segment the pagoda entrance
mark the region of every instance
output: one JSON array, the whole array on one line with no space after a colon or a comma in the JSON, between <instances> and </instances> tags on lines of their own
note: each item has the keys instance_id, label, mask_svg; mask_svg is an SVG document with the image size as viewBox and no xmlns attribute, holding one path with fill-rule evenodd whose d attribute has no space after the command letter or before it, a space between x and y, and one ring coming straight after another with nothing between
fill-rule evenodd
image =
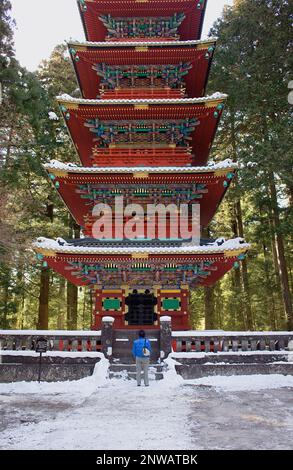
<instances>
[{"instance_id":1,"label":"pagoda entrance","mask_svg":"<svg viewBox=\"0 0 293 470\"><path fill-rule=\"evenodd\" d=\"M125 302L128 307L128 312L125 317L125 319L128 323L129 326L148 325L153 325L157 319L157 315L155 312L155 305L157 305L157 301L156 297L147 290L143 293L140 293L136 290L125 299Z\"/></svg>"}]
</instances>

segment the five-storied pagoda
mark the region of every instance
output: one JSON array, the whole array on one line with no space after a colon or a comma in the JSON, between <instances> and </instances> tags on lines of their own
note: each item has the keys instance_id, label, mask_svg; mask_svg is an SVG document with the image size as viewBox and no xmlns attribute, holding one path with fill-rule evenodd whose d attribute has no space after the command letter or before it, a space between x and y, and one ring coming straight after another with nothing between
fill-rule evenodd
<instances>
[{"instance_id":1,"label":"five-storied pagoda","mask_svg":"<svg viewBox=\"0 0 293 470\"><path fill-rule=\"evenodd\" d=\"M159 329L161 316L171 316L173 330L189 330L189 289L199 286L211 286L243 258L250 246L242 240L202 240L195 245L171 229L174 214L167 219L165 237L160 236L157 216L153 219L136 211L137 204L146 209L148 204L187 205L190 219L193 205L199 205L201 213L201 231L209 225L235 174L237 165L229 160L218 163L207 163L211 147L227 96L219 94L204 96L216 43L215 38L200 40L207 0L79 0L78 5L86 36L87 42L68 44L83 99L78 99L65 95L58 98L60 109L81 162L81 166L53 161L45 165L50 179L76 221L82 227L83 237L77 240L51 240L39 238L34 246L39 260L78 286L89 286L95 296L92 329L100 329L103 317L109 315L115 319L114 329ZM96 238L94 228L102 216L108 223L118 219L123 223L118 230L113 223L107 224L103 238ZM125 236L124 227L134 226L135 237ZM94 209L102 204L113 209L112 214ZM117 197L123 206L116 205ZM154 236L149 236L150 227Z\"/></svg>"}]
</instances>

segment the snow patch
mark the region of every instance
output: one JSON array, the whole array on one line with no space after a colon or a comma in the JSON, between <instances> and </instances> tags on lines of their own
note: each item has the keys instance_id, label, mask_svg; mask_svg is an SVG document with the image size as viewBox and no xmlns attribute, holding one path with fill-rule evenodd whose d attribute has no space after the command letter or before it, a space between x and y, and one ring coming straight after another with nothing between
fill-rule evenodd
<instances>
[{"instance_id":1,"label":"snow patch","mask_svg":"<svg viewBox=\"0 0 293 470\"><path fill-rule=\"evenodd\" d=\"M83 336L86 337L101 337L101 331L81 330L0 330L0 337L3 336L43 336L47 337L52 336L61 336L59 337L73 336L76 338ZM43 238L37 239L45 241L49 239Z\"/></svg>"},{"instance_id":2,"label":"snow patch","mask_svg":"<svg viewBox=\"0 0 293 470\"><path fill-rule=\"evenodd\" d=\"M213 43L217 41L217 37L209 37L205 39L196 40L176 41L171 42L169 41L126 41L108 42L79 41L71 40L68 42L68 46L78 46L93 47L97 48L100 47L104 48L129 47L139 47L143 46L152 47L156 47L161 48L162 46L175 47L181 47L185 45L189 46L202 44Z\"/></svg>"},{"instance_id":3,"label":"snow patch","mask_svg":"<svg viewBox=\"0 0 293 470\"><path fill-rule=\"evenodd\" d=\"M107 99L99 100L94 100L75 98L67 94L63 94L59 96L57 96L57 100L62 103L73 103L83 105L100 105L104 106L116 104L127 104L131 105L138 104L184 104L194 104L218 100L226 100L229 95L218 92L216 92L213 94L205 97L193 98L167 99L127 99L105 100Z\"/></svg>"},{"instance_id":4,"label":"snow patch","mask_svg":"<svg viewBox=\"0 0 293 470\"><path fill-rule=\"evenodd\" d=\"M276 374L266 375L220 376L213 376L196 379L185 382L192 385L201 385L214 387L221 390L230 392L243 391L253 391L275 389L286 387L293 387L293 376L287 376Z\"/></svg>"},{"instance_id":5,"label":"snow patch","mask_svg":"<svg viewBox=\"0 0 293 470\"><path fill-rule=\"evenodd\" d=\"M164 378L163 380L159 382L159 386L167 391L167 390L181 386L185 383L183 377L178 374L176 370L175 365L181 365L171 357L170 356L164 361L165 365L166 363L167 369L164 373Z\"/></svg>"},{"instance_id":6,"label":"snow patch","mask_svg":"<svg viewBox=\"0 0 293 470\"><path fill-rule=\"evenodd\" d=\"M208 357L213 356L221 357L221 355L238 356L265 355L273 355L288 356L289 358L288 352L284 351L228 351L216 352L218 353L210 352L172 352L171 357L176 359L199 359Z\"/></svg>"},{"instance_id":7,"label":"snow patch","mask_svg":"<svg viewBox=\"0 0 293 470\"><path fill-rule=\"evenodd\" d=\"M211 331L207 330L190 330L188 331L173 331L172 334L173 337L225 337L229 336L234 337L248 336L251 337L255 336L259 337L272 336L289 336L293 338L293 331L288 332L284 331L231 331L215 330ZM265 351L259 351L263 353Z\"/></svg>"},{"instance_id":8,"label":"snow patch","mask_svg":"<svg viewBox=\"0 0 293 470\"><path fill-rule=\"evenodd\" d=\"M240 249L243 253L250 248L250 244L245 243L243 239L239 238L226 241L219 246L217 242L199 246L191 245L176 247L143 247L143 243L141 247L108 247L104 246L98 247L74 246L67 243L61 246L57 241L43 237L39 237L36 242L33 243L34 248L40 250L44 249L56 252L69 253L77 253L84 254L88 253L92 254L109 253L117 254L122 253L128 254L133 253L146 253L146 249L149 254L160 254L162 253L173 254L222 253L226 251L232 251Z\"/></svg>"},{"instance_id":9,"label":"snow patch","mask_svg":"<svg viewBox=\"0 0 293 470\"><path fill-rule=\"evenodd\" d=\"M43 357L50 357L73 358L104 358L104 354L97 352L86 351L82 352L59 351L48 351L45 353L43 353ZM38 358L40 354L34 351L26 350L22 351L8 350L0 350L0 363L1 361L1 356L14 356L33 357Z\"/></svg>"},{"instance_id":10,"label":"snow patch","mask_svg":"<svg viewBox=\"0 0 293 470\"><path fill-rule=\"evenodd\" d=\"M102 322L113 323L114 323L115 319L114 317L109 316L105 316L102 318Z\"/></svg>"},{"instance_id":11,"label":"snow patch","mask_svg":"<svg viewBox=\"0 0 293 470\"><path fill-rule=\"evenodd\" d=\"M59 120L59 118L55 112L52 111L51 110L48 114L50 120L57 121Z\"/></svg>"},{"instance_id":12,"label":"snow patch","mask_svg":"<svg viewBox=\"0 0 293 470\"><path fill-rule=\"evenodd\" d=\"M148 166L142 167L84 167L71 163L64 163L54 159L43 166L47 171L62 170L77 173L94 173L94 174L118 172L127 173L131 173L145 171L152 173L164 172L177 173L200 173L211 172L219 170L229 170L238 169L239 165L230 159L226 159L217 163L215 162L211 162L206 166L182 167L146 167Z\"/></svg>"},{"instance_id":13,"label":"snow patch","mask_svg":"<svg viewBox=\"0 0 293 470\"><path fill-rule=\"evenodd\" d=\"M49 383L47 382L20 382L4 384L0 384L0 394L22 394L20 395L29 394L48 395L63 394L78 397L87 398L97 391L97 389L105 385L108 380L108 373L109 361L102 355L101 359L95 366L93 375L76 381L56 382Z\"/></svg>"}]
</instances>

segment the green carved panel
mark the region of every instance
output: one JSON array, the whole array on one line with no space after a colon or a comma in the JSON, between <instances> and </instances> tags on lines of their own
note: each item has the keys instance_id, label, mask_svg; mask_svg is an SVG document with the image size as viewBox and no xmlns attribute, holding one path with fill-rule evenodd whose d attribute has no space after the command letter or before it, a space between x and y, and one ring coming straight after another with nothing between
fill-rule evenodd
<instances>
[{"instance_id":1,"label":"green carved panel","mask_svg":"<svg viewBox=\"0 0 293 470\"><path fill-rule=\"evenodd\" d=\"M112 310L119 311L121 308L121 302L119 299L115 298L108 298L103 300L103 309L106 311L114 311Z\"/></svg>"},{"instance_id":2,"label":"green carved panel","mask_svg":"<svg viewBox=\"0 0 293 470\"><path fill-rule=\"evenodd\" d=\"M162 300L162 310L167 311L180 311L181 307L181 303L180 298L166 298Z\"/></svg>"}]
</instances>

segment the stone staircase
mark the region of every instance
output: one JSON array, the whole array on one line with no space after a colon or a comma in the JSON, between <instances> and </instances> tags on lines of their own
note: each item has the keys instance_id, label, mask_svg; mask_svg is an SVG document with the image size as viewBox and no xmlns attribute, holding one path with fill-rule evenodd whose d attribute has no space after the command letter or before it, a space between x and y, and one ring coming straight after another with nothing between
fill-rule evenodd
<instances>
[{"instance_id":1,"label":"stone staircase","mask_svg":"<svg viewBox=\"0 0 293 470\"><path fill-rule=\"evenodd\" d=\"M136 380L136 364L124 364L119 361L112 363L109 368L109 379L123 379ZM162 380L164 377L164 372L165 366L163 363L159 364L159 363L155 364L150 364L149 373L149 381L156 380Z\"/></svg>"},{"instance_id":2,"label":"stone staircase","mask_svg":"<svg viewBox=\"0 0 293 470\"><path fill-rule=\"evenodd\" d=\"M205 354L199 353L198 357L192 357L188 358L188 353L183 357L176 357L176 353L173 357L177 363L175 367L177 372L185 379L193 379L207 376L220 375L224 376L262 374L272 374L293 375L293 364L288 357L288 353L279 351L281 352L263 352L247 354L248 353L211 353Z\"/></svg>"},{"instance_id":3,"label":"stone staircase","mask_svg":"<svg viewBox=\"0 0 293 470\"><path fill-rule=\"evenodd\" d=\"M55 382L79 380L92 375L96 364L101 361L99 357L74 357L53 355L49 353L42 356L41 380L45 382ZM0 383L23 382L37 381L39 373L39 357L32 352L32 355L27 355L22 351L11 351L11 355L8 351L2 354L0 365Z\"/></svg>"},{"instance_id":4,"label":"stone staircase","mask_svg":"<svg viewBox=\"0 0 293 470\"><path fill-rule=\"evenodd\" d=\"M134 340L138 338L138 330L114 330L113 345L113 357L109 369L109 378L115 378L119 379L123 378L130 379L136 379L136 366L132 354L132 348ZM145 330L147 338L150 340L152 348L152 354L151 352L149 375L150 380L162 380L164 377L164 365L160 360L160 330Z\"/></svg>"}]
</instances>

